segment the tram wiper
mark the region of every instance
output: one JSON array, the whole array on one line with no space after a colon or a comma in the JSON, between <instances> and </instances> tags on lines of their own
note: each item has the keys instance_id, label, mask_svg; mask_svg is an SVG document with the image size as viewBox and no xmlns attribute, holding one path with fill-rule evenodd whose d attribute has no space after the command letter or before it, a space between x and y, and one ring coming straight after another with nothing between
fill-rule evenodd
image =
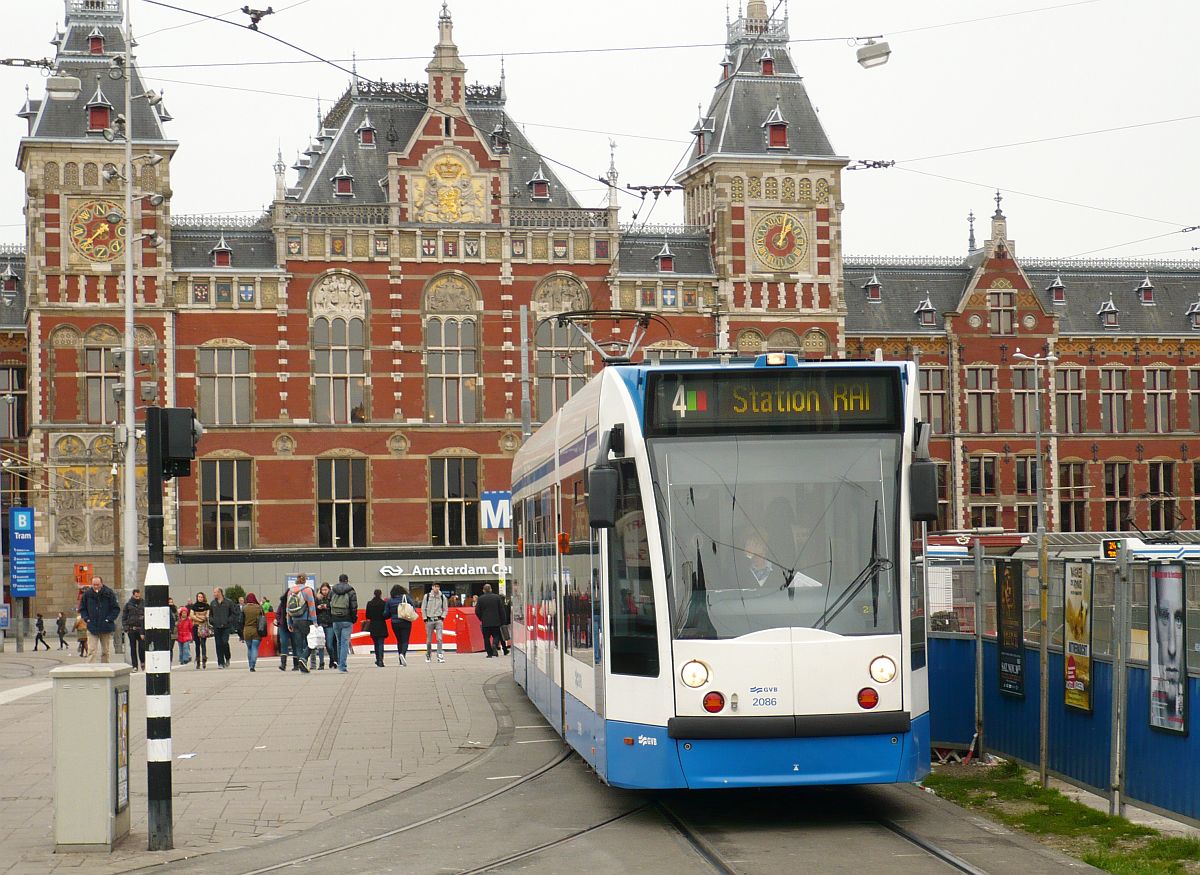
<instances>
[{"instance_id":1,"label":"tram wiper","mask_svg":"<svg viewBox=\"0 0 1200 875\"><path fill-rule=\"evenodd\" d=\"M868 582L875 581L874 600L877 608L878 574L891 569L893 565L891 560L878 555L878 502L876 500L872 534L871 558L861 571L857 574L814 624L814 628L825 629L857 596Z\"/></svg>"}]
</instances>

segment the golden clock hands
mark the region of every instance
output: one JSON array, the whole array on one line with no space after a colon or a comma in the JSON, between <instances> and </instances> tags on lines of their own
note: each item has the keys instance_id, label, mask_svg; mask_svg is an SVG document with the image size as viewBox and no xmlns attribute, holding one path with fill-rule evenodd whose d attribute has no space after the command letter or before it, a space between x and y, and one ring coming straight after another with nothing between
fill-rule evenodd
<instances>
[{"instance_id":1,"label":"golden clock hands","mask_svg":"<svg viewBox=\"0 0 1200 875\"><path fill-rule=\"evenodd\" d=\"M788 219L781 225L776 241L777 247L782 248L786 245L786 239L789 233L791 233L793 229L793 225L790 219Z\"/></svg>"},{"instance_id":2,"label":"golden clock hands","mask_svg":"<svg viewBox=\"0 0 1200 875\"><path fill-rule=\"evenodd\" d=\"M89 244L93 243L98 236L102 233L104 233L110 230L110 225L106 222L101 222L97 227L97 229L89 236L87 238L86 242Z\"/></svg>"}]
</instances>

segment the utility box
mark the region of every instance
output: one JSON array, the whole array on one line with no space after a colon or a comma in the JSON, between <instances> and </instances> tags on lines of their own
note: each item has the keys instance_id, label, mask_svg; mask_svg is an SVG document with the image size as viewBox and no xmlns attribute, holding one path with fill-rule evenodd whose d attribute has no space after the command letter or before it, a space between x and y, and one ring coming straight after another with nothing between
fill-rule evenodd
<instances>
[{"instance_id":1,"label":"utility box","mask_svg":"<svg viewBox=\"0 0 1200 875\"><path fill-rule=\"evenodd\" d=\"M56 853L108 851L130 831L130 665L118 664L90 664L59 667L51 670L53 717L54 836Z\"/></svg>"}]
</instances>

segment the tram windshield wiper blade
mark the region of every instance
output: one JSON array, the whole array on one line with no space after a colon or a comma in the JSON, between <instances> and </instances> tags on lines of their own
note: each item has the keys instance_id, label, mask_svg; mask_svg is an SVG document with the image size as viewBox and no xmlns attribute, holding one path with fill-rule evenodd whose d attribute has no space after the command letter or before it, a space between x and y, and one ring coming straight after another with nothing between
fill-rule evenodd
<instances>
[{"instance_id":1,"label":"tram windshield wiper blade","mask_svg":"<svg viewBox=\"0 0 1200 875\"><path fill-rule=\"evenodd\" d=\"M872 554L868 562L847 585L834 601L814 624L814 628L825 629L854 599L870 581L877 580L878 572L891 570L893 564L891 560L878 555L878 502L876 500L872 533Z\"/></svg>"}]
</instances>

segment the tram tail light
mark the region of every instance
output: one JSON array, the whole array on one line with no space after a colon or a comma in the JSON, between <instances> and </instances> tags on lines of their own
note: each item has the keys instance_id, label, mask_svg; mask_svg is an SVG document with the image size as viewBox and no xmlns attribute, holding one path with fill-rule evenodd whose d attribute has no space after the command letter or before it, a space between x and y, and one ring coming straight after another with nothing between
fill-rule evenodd
<instances>
[{"instance_id":1,"label":"tram tail light","mask_svg":"<svg viewBox=\"0 0 1200 875\"><path fill-rule=\"evenodd\" d=\"M725 698L723 694L719 692L713 691L706 694L702 701L704 709L710 713L718 713L724 708L725 702Z\"/></svg>"},{"instance_id":2,"label":"tram tail light","mask_svg":"<svg viewBox=\"0 0 1200 875\"><path fill-rule=\"evenodd\" d=\"M876 690L869 687L860 690L857 696L857 700L860 707L868 710L873 708L879 703L879 696Z\"/></svg>"},{"instance_id":3,"label":"tram tail light","mask_svg":"<svg viewBox=\"0 0 1200 875\"><path fill-rule=\"evenodd\" d=\"M567 555L570 551L570 535L567 533L558 533L557 540L558 551L560 555Z\"/></svg>"}]
</instances>

